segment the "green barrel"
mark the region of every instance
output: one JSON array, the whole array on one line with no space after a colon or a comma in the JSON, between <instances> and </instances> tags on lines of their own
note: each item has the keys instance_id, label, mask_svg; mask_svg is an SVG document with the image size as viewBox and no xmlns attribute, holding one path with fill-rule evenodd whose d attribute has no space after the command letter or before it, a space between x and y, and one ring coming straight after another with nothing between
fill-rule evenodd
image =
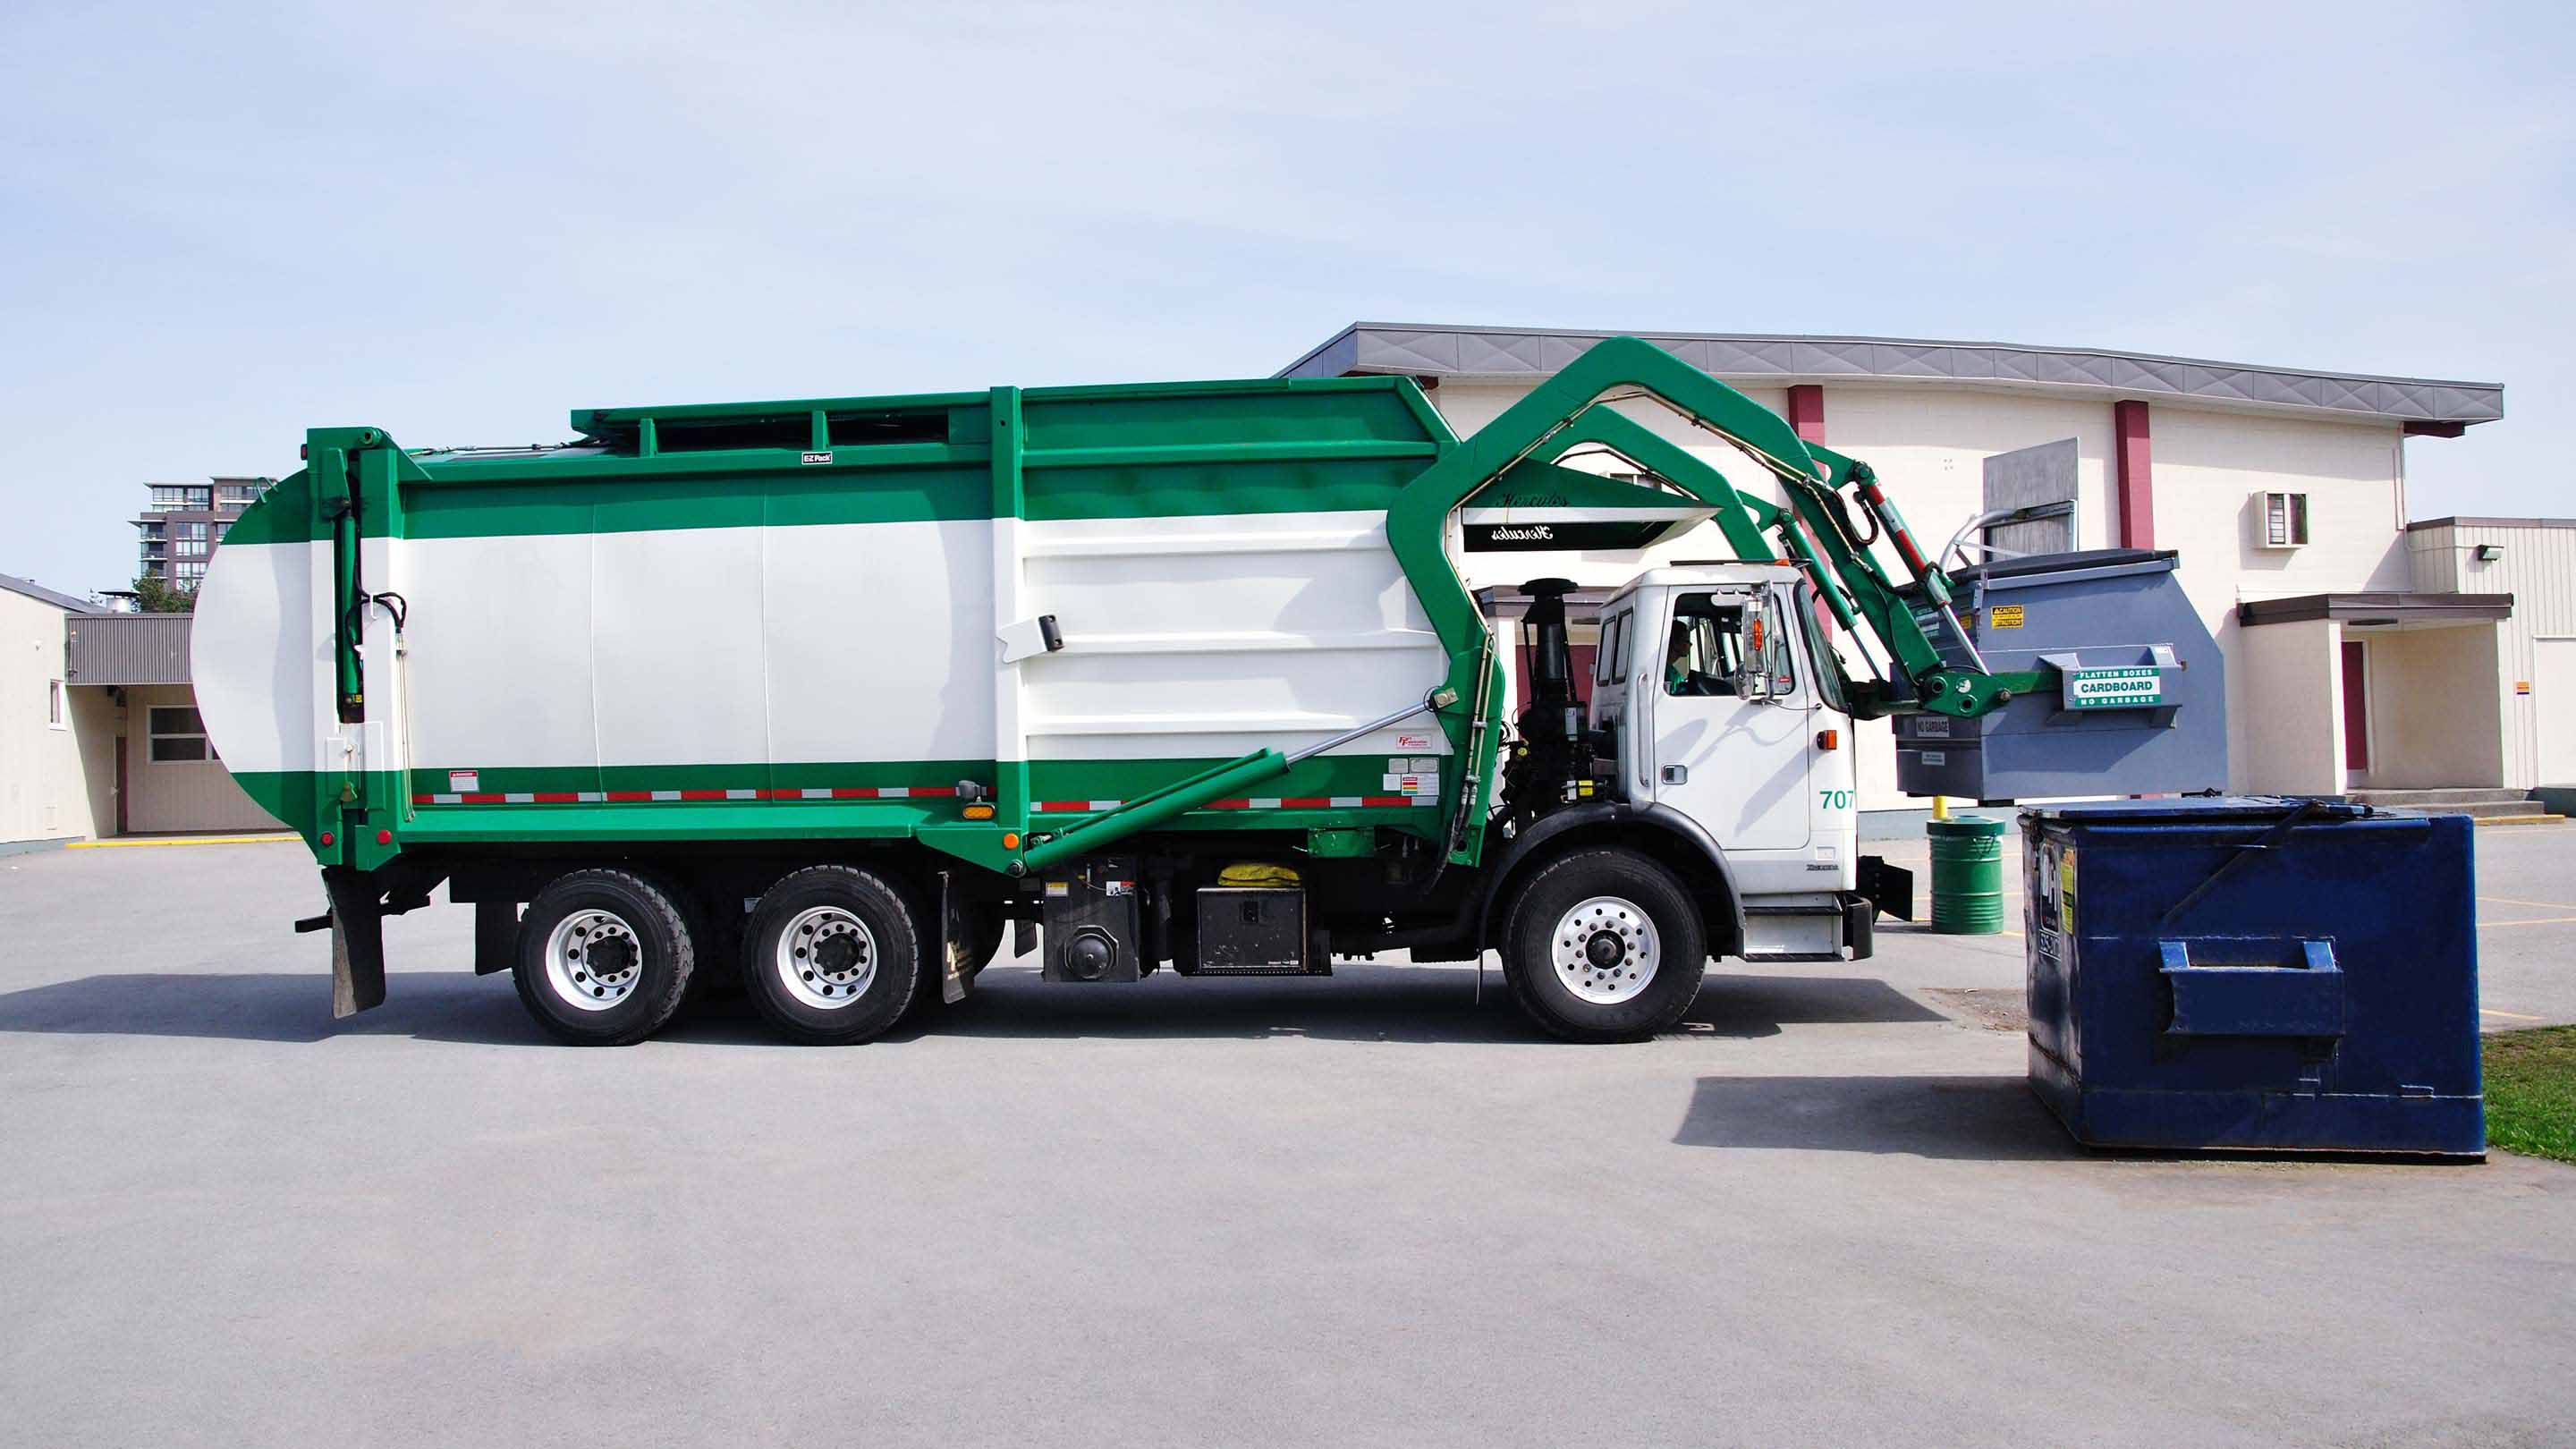
<instances>
[{"instance_id":1,"label":"green barrel","mask_svg":"<svg viewBox=\"0 0 2576 1449\"><path fill-rule=\"evenodd\" d=\"M1967 816L1927 822L1931 870L1931 926L1936 934L1995 934L2003 929L2002 839L2007 822L1985 817Z\"/></svg>"}]
</instances>

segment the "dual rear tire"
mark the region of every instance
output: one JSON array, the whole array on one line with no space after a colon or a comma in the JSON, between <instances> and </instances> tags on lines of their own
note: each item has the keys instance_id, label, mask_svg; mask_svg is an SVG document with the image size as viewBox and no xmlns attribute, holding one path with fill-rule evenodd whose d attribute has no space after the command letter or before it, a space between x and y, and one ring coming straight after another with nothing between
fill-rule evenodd
<instances>
[{"instance_id":1,"label":"dual rear tire","mask_svg":"<svg viewBox=\"0 0 2576 1449\"><path fill-rule=\"evenodd\" d=\"M820 865L792 872L763 894L742 930L740 981L755 1007L782 1036L809 1043L849 1043L870 1040L893 1027L925 992L936 998L935 942L926 942L916 923L924 919L908 891L889 877L847 865ZM719 933L695 928L681 892L647 874L612 867L572 871L542 888L521 917L513 977L522 1002L545 1031L576 1045L627 1045L643 1040L672 1019L698 977L718 973L731 964L708 960L703 944ZM998 916L989 938L998 944Z\"/></svg>"},{"instance_id":2,"label":"dual rear tire","mask_svg":"<svg viewBox=\"0 0 2576 1449\"><path fill-rule=\"evenodd\" d=\"M529 904L520 923L513 977L524 1006L543 1028L561 1040L576 1045L628 1045L642 1040L667 1022L678 1009L699 966L694 932L672 891L648 877L621 869L595 868L571 872L552 881Z\"/></svg>"}]
</instances>

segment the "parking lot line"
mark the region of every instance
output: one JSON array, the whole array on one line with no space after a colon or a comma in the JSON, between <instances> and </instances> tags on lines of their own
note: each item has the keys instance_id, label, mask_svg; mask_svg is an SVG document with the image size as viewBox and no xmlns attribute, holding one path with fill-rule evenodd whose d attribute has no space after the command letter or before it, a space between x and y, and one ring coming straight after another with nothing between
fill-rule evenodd
<instances>
[{"instance_id":1,"label":"parking lot line","mask_svg":"<svg viewBox=\"0 0 2576 1449\"><path fill-rule=\"evenodd\" d=\"M2530 918L2500 921L2483 921L2478 923L2479 928L2567 923L2576 923L2576 915L2544 918Z\"/></svg>"},{"instance_id":2,"label":"parking lot line","mask_svg":"<svg viewBox=\"0 0 2576 1449\"><path fill-rule=\"evenodd\" d=\"M2488 896L2481 895L2476 899L2487 902L2513 904L2563 910L2576 911L2576 903L2549 902L2516 898Z\"/></svg>"},{"instance_id":3,"label":"parking lot line","mask_svg":"<svg viewBox=\"0 0 2576 1449\"><path fill-rule=\"evenodd\" d=\"M2512 1012L2488 1008L2480 1008L2481 1014L2498 1016L2517 1020L2542 1021L2549 1019L2545 1017Z\"/></svg>"}]
</instances>

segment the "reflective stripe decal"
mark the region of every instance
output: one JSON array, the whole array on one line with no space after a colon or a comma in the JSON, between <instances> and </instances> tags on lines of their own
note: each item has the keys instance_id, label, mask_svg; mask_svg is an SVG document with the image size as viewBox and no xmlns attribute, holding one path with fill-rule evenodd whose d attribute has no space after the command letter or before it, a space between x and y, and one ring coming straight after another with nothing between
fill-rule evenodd
<instances>
[{"instance_id":1,"label":"reflective stripe decal","mask_svg":"<svg viewBox=\"0 0 2576 1449\"><path fill-rule=\"evenodd\" d=\"M1392 808L1437 806L1437 796L1372 795L1368 796L1305 797L1267 797L1217 800L1199 808L1207 810L1234 810ZM1086 813L1110 810L1127 803L1123 801L1039 801L1031 807L1037 813Z\"/></svg>"},{"instance_id":2,"label":"reflective stripe decal","mask_svg":"<svg viewBox=\"0 0 2576 1449\"><path fill-rule=\"evenodd\" d=\"M560 804L935 799L954 799L956 787L839 787L707 788L668 790L414 793L410 801L416 806ZM1218 800L1200 808L1212 810L1295 810L1430 807L1439 803L1434 794L1309 797L1261 797ZM1113 800L1051 800L1035 802L1032 808L1036 813L1099 813L1122 807L1127 801Z\"/></svg>"}]
</instances>

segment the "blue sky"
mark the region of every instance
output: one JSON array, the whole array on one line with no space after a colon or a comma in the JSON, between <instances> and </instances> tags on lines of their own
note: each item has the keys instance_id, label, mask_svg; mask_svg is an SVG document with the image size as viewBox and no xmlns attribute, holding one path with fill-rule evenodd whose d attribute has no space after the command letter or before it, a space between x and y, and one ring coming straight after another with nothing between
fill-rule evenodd
<instances>
[{"instance_id":1,"label":"blue sky","mask_svg":"<svg viewBox=\"0 0 2576 1449\"><path fill-rule=\"evenodd\" d=\"M2507 420L2409 447L2412 512L2576 513L2550 438L2570 435L2576 305L2576 18L2544 5L1772 6L1689 5L859 6L458 5L370 19L362 6L141 8L19 2L0 24L0 568L78 593L128 579L140 482L288 471L307 425L377 424L410 446L559 440L569 407L1272 372L1350 320L1895 335L2082 345L2507 384Z\"/></svg>"}]
</instances>

